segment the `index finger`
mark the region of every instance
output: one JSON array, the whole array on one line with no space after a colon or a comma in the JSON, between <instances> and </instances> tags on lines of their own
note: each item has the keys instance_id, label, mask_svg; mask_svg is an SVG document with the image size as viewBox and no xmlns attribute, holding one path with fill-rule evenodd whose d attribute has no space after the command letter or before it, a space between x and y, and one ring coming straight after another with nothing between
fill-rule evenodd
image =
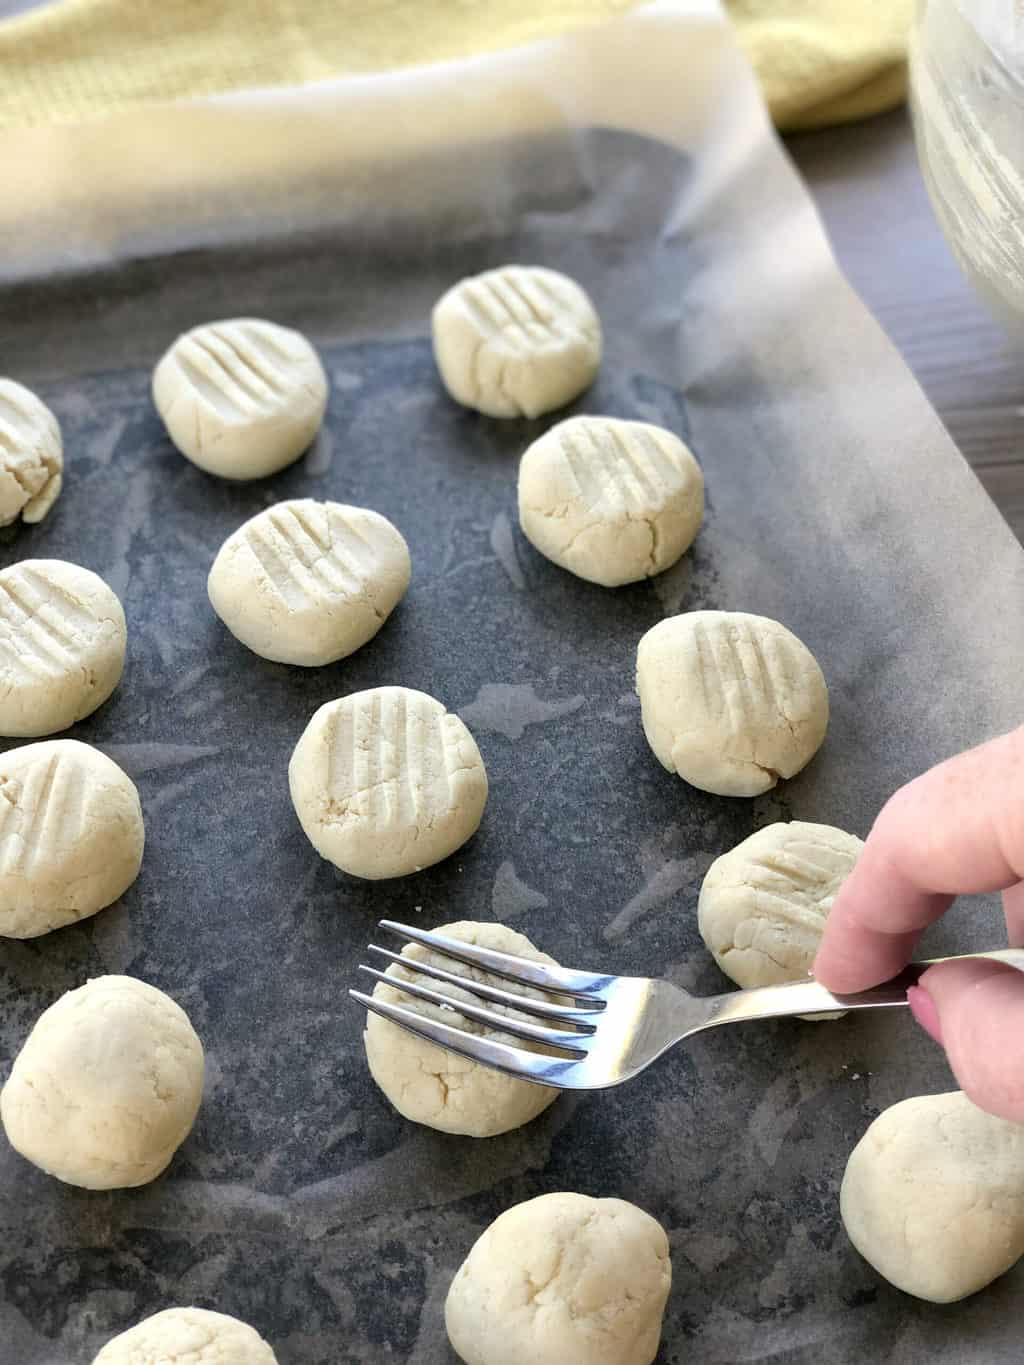
<instances>
[{"instance_id":1,"label":"index finger","mask_svg":"<svg viewBox=\"0 0 1024 1365\"><path fill-rule=\"evenodd\" d=\"M832 992L846 993L865 989L896 974L909 958L922 931L942 915L956 895L1001 890L1018 883L1024 874L1024 727L938 765L896 792L880 813L855 868L842 887L830 912L813 973Z\"/></svg>"}]
</instances>

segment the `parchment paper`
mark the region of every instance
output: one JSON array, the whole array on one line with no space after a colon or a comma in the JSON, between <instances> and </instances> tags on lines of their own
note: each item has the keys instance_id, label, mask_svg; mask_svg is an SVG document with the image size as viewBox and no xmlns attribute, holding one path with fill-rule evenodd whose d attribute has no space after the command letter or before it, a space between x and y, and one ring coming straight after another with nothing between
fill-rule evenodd
<instances>
[{"instance_id":1,"label":"parchment paper","mask_svg":"<svg viewBox=\"0 0 1024 1365\"><path fill-rule=\"evenodd\" d=\"M441 1308L453 1271L486 1224L512 1202L562 1188L630 1198L663 1221L671 1240L675 1276L660 1362L1018 1360L1020 1273L959 1306L925 1306L888 1287L849 1247L838 1219L837 1188L848 1153L880 1107L952 1084L939 1054L905 1016L754 1026L701 1037L620 1091L563 1099L526 1129L481 1143L404 1123L370 1083L348 987L377 919L500 918L570 965L665 975L703 994L726 988L696 932L695 895L711 859L757 827L779 817L828 821L863 834L889 791L928 764L1020 720L1022 554L891 347L837 273L806 195L769 130L749 75L713 5L658 6L600 31L457 67L168 109L90 127L37 131L0 140L9 187L0 204L2 370L41 390L64 424L69 472L61 502L41 526L2 533L3 560L61 555L101 572L123 597L131 630L128 671L113 700L73 732L111 753L139 781L148 828L144 873L119 905L77 928L0 948L3 1072L43 1007L93 974L127 971L167 989L189 1012L209 1051L209 1085L196 1127L165 1177L144 1190L95 1194L62 1187L0 1145L0 1360L5 1365L84 1365L107 1338L160 1307L192 1301L243 1317L269 1338L282 1365L450 1361ZM657 581L612 592L581 583L536 556L515 527L516 458L547 423L494 422L454 408L438 387L427 338L430 303L458 275L514 259L566 269L594 295L605 325L608 352L597 384L575 407L664 423L690 440L707 473L708 519L692 553ZM458 710L478 736L492 782L480 835L440 868L391 884L356 883L315 857L287 798L286 761L311 712L326 699L381 682L422 687ZM709 606L769 613L796 630L824 665L834 708L826 746L802 776L752 803L699 794L660 769L644 742L631 680L637 638L665 614ZM393 518L411 542L415 580L405 602L374 642L343 664L308 672L262 662L231 639L207 607L204 578L221 539L261 506L298 494L365 503ZM333 386L325 433L306 460L268 482L236 487L204 476L172 450L148 401L149 368L178 330L208 318L249 312L303 328L322 350ZM1003 942L997 911L982 901L954 915L925 946L951 950Z\"/></svg>"}]
</instances>

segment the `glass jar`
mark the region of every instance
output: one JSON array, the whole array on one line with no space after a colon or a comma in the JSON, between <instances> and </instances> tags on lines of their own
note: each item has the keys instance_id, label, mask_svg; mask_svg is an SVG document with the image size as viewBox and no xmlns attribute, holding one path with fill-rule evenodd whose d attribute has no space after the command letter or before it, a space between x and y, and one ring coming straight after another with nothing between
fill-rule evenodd
<instances>
[{"instance_id":1,"label":"glass jar","mask_svg":"<svg viewBox=\"0 0 1024 1365\"><path fill-rule=\"evenodd\" d=\"M1019 328L1024 328L1024 9L1019 0L920 0L910 48L911 107L920 162L937 216L950 244L972 282L995 309Z\"/></svg>"}]
</instances>

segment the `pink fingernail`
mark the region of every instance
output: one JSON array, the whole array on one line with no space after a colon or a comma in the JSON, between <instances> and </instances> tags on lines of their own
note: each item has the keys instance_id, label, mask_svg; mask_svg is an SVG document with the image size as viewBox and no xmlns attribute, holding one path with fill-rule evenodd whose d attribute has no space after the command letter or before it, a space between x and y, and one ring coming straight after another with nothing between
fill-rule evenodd
<instances>
[{"instance_id":1,"label":"pink fingernail","mask_svg":"<svg viewBox=\"0 0 1024 1365\"><path fill-rule=\"evenodd\" d=\"M936 1043L942 1045L943 1041L941 1025L935 1003L927 991L919 985L908 989L907 998L910 1009L918 1023Z\"/></svg>"}]
</instances>

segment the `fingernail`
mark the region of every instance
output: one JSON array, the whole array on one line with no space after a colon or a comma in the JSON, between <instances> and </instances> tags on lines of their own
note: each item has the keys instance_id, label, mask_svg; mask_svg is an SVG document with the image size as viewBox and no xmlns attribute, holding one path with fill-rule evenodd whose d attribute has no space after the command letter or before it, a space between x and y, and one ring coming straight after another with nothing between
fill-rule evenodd
<instances>
[{"instance_id":1,"label":"fingernail","mask_svg":"<svg viewBox=\"0 0 1024 1365\"><path fill-rule=\"evenodd\" d=\"M911 1011L918 1023L936 1043L942 1045L943 1041L941 1025L935 1004L929 993L922 987L916 986L908 989L907 998Z\"/></svg>"}]
</instances>

